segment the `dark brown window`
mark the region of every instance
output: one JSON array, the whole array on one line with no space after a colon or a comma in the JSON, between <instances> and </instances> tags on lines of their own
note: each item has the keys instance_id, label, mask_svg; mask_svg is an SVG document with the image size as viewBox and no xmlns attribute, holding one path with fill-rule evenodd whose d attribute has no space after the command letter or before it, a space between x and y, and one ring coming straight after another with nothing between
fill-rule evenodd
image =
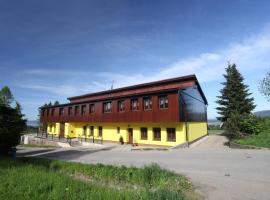
<instances>
[{"instance_id":1,"label":"dark brown window","mask_svg":"<svg viewBox=\"0 0 270 200\"><path fill-rule=\"evenodd\" d=\"M89 107L89 113L92 114L95 112L95 104L90 104Z\"/></svg>"},{"instance_id":2,"label":"dark brown window","mask_svg":"<svg viewBox=\"0 0 270 200\"><path fill-rule=\"evenodd\" d=\"M93 136L94 134L94 126L90 126L90 136Z\"/></svg>"},{"instance_id":3,"label":"dark brown window","mask_svg":"<svg viewBox=\"0 0 270 200\"><path fill-rule=\"evenodd\" d=\"M143 98L143 104L144 110L151 110L152 108L152 102L151 97L147 97Z\"/></svg>"},{"instance_id":4,"label":"dark brown window","mask_svg":"<svg viewBox=\"0 0 270 200\"><path fill-rule=\"evenodd\" d=\"M138 99L131 99L131 111L138 111L139 109L139 103Z\"/></svg>"},{"instance_id":5,"label":"dark brown window","mask_svg":"<svg viewBox=\"0 0 270 200\"><path fill-rule=\"evenodd\" d=\"M75 106L75 115L78 115L79 113L79 106Z\"/></svg>"},{"instance_id":6,"label":"dark brown window","mask_svg":"<svg viewBox=\"0 0 270 200\"><path fill-rule=\"evenodd\" d=\"M153 128L153 140L157 141L161 141L161 129L159 128Z\"/></svg>"},{"instance_id":7,"label":"dark brown window","mask_svg":"<svg viewBox=\"0 0 270 200\"><path fill-rule=\"evenodd\" d=\"M81 108L81 115L85 115L86 113L86 105L82 105Z\"/></svg>"},{"instance_id":8,"label":"dark brown window","mask_svg":"<svg viewBox=\"0 0 270 200\"><path fill-rule=\"evenodd\" d=\"M120 134L120 127L117 127L117 133Z\"/></svg>"},{"instance_id":9,"label":"dark brown window","mask_svg":"<svg viewBox=\"0 0 270 200\"><path fill-rule=\"evenodd\" d=\"M42 116L45 116L45 109L43 109L42 112Z\"/></svg>"},{"instance_id":10,"label":"dark brown window","mask_svg":"<svg viewBox=\"0 0 270 200\"><path fill-rule=\"evenodd\" d=\"M124 112L125 110L125 101L123 100L119 100L118 103L118 112Z\"/></svg>"},{"instance_id":11,"label":"dark brown window","mask_svg":"<svg viewBox=\"0 0 270 200\"><path fill-rule=\"evenodd\" d=\"M64 108L59 108L59 114L61 117L64 113Z\"/></svg>"},{"instance_id":12,"label":"dark brown window","mask_svg":"<svg viewBox=\"0 0 270 200\"><path fill-rule=\"evenodd\" d=\"M102 126L99 126L99 130L98 128L99 132L98 130L98 136L101 137L102 137Z\"/></svg>"},{"instance_id":13,"label":"dark brown window","mask_svg":"<svg viewBox=\"0 0 270 200\"><path fill-rule=\"evenodd\" d=\"M167 128L167 141L170 141L175 142L176 140L176 132L175 128Z\"/></svg>"},{"instance_id":14,"label":"dark brown window","mask_svg":"<svg viewBox=\"0 0 270 200\"><path fill-rule=\"evenodd\" d=\"M72 107L69 107L68 110L68 115L72 115Z\"/></svg>"},{"instance_id":15,"label":"dark brown window","mask_svg":"<svg viewBox=\"0 0 270 200\"><path fill-rule=\"evenodd\" d=\"M141 140L147 140L148 136L147 132L147 128L143 127L142 129L141 127Z\"/></svg>"},{"instance_id":16,"label":"dark brown window","mask_svg":"<svg viewBox=\"0 0 270 200\"><path fill-rule=\"evenodd\" d=\"M104 113L108 113L112 112L112 103L110 102L107 102L103 103L103 109Z\"/></svg>"},{"instance_id":17,"label":"dark brown window","mask_svg":"<svg viewBox=\"0 0 270 200\"><path fill-rule=\"evenodd\" d=\"M87 126L83 126L83 136L86 136L87 134Z\"/></svg>"},{"instance_id":18,"label":"dark brown window","mask_svg":"<svg viewBox=\"0 0 270 200\"><path fill-rule=\"evenodd\" d=\"M47 109L47 116L49 116L49 113L50 109Z\"/></svg>"},{"instance_id":19,"label":"dark brown window","mask_svg":"<svg viewBox=\"0 0 270 200\"><path fill-rule=\"evenodd\" d=\"M52 109L51 112L51 116L54 116L55 109Z\"/></svg>"},{"instance_id":20,"label":"dark brown window","mask_svg":"<svg viewBox=\"0 0 270 200\"><path fill-rule=\"evenodd\" d=\"M168 96L166 95L162 96L159 96L159 107L160 109L164 109L168 108Z\"/></svg>"}]
</instances>

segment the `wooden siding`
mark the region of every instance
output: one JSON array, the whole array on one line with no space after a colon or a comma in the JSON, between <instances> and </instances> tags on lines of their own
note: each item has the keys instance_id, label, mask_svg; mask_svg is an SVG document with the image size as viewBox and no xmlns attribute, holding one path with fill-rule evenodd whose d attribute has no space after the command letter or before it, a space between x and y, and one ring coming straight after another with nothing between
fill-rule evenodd
<instances>
[{"instance_id":1,"label":"wooden siding","mask_svg":"<svg viewBox=\"0 0 270 200\"><path fill-rule=\"evenodd\" d=\"M44 122L107 122L105 123L118 122L130 123L135 122L179 122L179 108L178 95L177 91L175 91L167 94L168 98L168 104L169 104L167 109L159 109L158 98L159 94L152 95L146 95L147 96L151 96L152 102L152 109L148 111L143 111L143 98L145 95L137 96L139 103L139 111L130 111L131 106L130 103L131 98L129 97L124 98L122 97L120 98L125 100L125 112L118 112L118 98L112 100L112 113L103 113L103 105L104 101L99 101L95 102L95 112L90 114L89 109L89 105L94 102L82 103L74 104L74 102L71 104L65 104L64 106L54 107L54 116L52 116L50 111L47 117L47 109L53 109L51 108L41 108L46 110L45 111L44 117L41 112L41 121ZM86 114L84 115L81 114L81 106L86 104ZM59 109L63 107L65 112L60 117L59 113ZM75 116L75 106L79 106L79 113ZM71 115L68 115L68 108L72 106L73 107ZM161 94L165 93L160 93Z\"/></svg>"}]
</instances>

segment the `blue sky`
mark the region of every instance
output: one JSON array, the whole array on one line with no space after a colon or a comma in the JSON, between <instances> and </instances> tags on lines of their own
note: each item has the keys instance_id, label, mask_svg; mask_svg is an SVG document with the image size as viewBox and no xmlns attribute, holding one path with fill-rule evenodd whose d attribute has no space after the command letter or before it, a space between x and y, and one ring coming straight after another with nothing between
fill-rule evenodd
<instances>
[{"instance_id":1,"label":"blue sky","mask_svg":"<svg viewBox=\"0 0 270 200\"><path fill-rule=\"evenodd\" d=\"M198 0L176 1L159 1L155 0L139 1L104 0L90 1L58 1L54 0L40 1L4 1L0 1L0 86L9 85L15 97L22 105L27 118L32 120L37 118L37 109L46 102L58 100L62 103L67 102L66 97L108 89L114 79L114 88L145 82L190 74L196 74L209 101L208 114L209 118L217 117L215 101L221 87L220 83L223 79L222 75L228 61L237 64L238 68L245 78L245 83L249 85L257 106L255 110L270 109L270 104L258 91L258 82L270 68L270 1L255 1L244 0L224 1L202 1Z\"/></svg>"}]
</instances>

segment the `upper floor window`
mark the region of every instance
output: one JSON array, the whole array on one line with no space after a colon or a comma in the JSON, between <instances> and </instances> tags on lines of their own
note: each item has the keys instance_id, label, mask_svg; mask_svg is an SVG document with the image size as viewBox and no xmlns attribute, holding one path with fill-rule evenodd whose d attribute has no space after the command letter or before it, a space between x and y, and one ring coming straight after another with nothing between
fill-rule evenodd
<instances>
[{"instance_id":1,"label":"upper floor window","mask_svg":"<svg viewBox=\"0 0 270 200\"><path fill-rule=\"evenodd\" d=\"M159 107L160 109L164 109L168 108L168 96L166 95L162 96L159 96Z\"/></svg>"},{"instance_id":2,"label":"upper floor window","mask_svg":"<svg viewBox=\"0 0 270 200\"><path fill-rule=\"evenodd\" d=\"M47 109L47 116L49 116L49 113L50 109Z\"/></svg>"},{"instance_id":3,"label":"upper floor window","mask_svg":"<svg viewBox=\"0 0 270 200\"><path fill-rule=\"evenodd\" d=\"M167 141L170 141L175 142L176 140L176 133L175 128L167 128Z\"/></svg>"},{"instance_id":4,"label":"upper floor window","mask_svg":"<svg viewBox=\"0 0 270 200\"><path fill-rule=\"evenodd\" d=\"M42 116L45 116L45 109L43 109L42 112Z\"/></svg>"},{"instance_id":5,"label":"upper floor window","mask_svg":"<svg viewBox=\"0 0 270 200\"><path fill-rule=\"evenodd\" d=\"M75 106L75 115L78 115L79 113L79 106Z\"/></svg>"},{"instance_id":6,"label":"upper floor window","mask_svg":"<svg viewBox=\"0 0 270 200\"><path fill-rule=\"evenodd\" d=\"M144 110L151 110L152 108L152 102L151 97L147 97L143 98L143 104Z\"/></svg>"},{"instance_id":7,"label":"upper floor window","mask_svg":"<svg viewBox=\"0 0 270 200\"><path fill-rule=\"evenodd\" d=\"M82 105L81 108L81 115L85 115L86 113L86 105Z\"/></svg>"},{"instance_id":8,"label":"upper floor window","mask_svg":"<svg viewBox=\"0 0 270 200\"><path fill-rule=\"evenodd\" d=\"M112 103L110 102L105 102L103 105L103 109L104 113L108 113L112 112Z\"/></svg>"},{"instance_id":9,"label":"upper floor window","mask_svg":"<svg viewBox=\"0 0 270 200\"><path fill-rule=\"evenodd\" d=\"M119 100L118 103L118 111L120 112L124 112L125 110L125 101L123 100Z\"/></svg>"},{"instance_id":10,"label":"upper floor window","mask_svg":"<svg viewBox=\"0 0 270 200\"><path fill-rule=\"evenodd\" d=\"M91 114L95 112L95 104L90 104L89 107L89 113Z\"/></svg>"},{"instance_id":11,"label":"upper floor window","mask_svg":"<svg viewBox=\"0 0 270 200\"><path fill-rule=\"evenodd\" d=\"M54 116L55 109L52 109L51 112L51 116Z\"/></svg>"},{"instance_id":12,"label":"upper floor window","mask_svg":"<svg viewBox=\"0 0 270 200\"><path fill-rule=\"evenodd\" d=\"M135 111L139 110L139 103L138 99L131 99L131 111Z\"/></svg>"},{"instance_id":13,"label":"upper floor window","mask_svg":"<svg viewBox=\"0 0 270 200\"><path fill-rule=\"evenodd\" d=\"M68 115L72 115L72 107L69 107L68 110Z\"/></svg>"},{"instance_id":14,"label":"upper floor window","mask_svg":"<svg viewBox=\"0 0 270 200\"><path fill-rule=\"evenodd\" d=\"M153 128L153 140L157 141L161 141L161 129L159 128Z\"/></svg>"},{"instance_id":15,"label":"upper floor window","mask_svg":"<svg viewBox=\"0 0 270 200\"><path fill-rule=\"evenodd\" d=\"M60 116L64 114L64 108L59 108L59 114Z\"/></svg>"}]
</instances>

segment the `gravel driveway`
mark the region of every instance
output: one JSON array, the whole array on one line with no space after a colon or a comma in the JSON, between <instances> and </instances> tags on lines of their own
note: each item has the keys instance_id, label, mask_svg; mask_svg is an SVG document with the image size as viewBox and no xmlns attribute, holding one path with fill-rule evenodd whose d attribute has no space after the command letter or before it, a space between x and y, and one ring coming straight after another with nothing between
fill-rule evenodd
<instances>
[{"instance_id":1,"label":"gravel driveway","mask_svg":"<svg viewBox=\"0 0 270 200\"><path fill-rule=\"evenodd\" d=\"M113 149L99 150L84 148L60 149L47 151L46 149L42 150L35 149L23 151L19 151L25 156L29 155L49 158L66 160L85 163L98 163L133 166L142 166L153 162L158 164L165 168L181 173L186 174L198 188L199 192L203 194L208 200L270 200L270 150L245 150L225 148L194 148L165 151L129 151L130 148L126 146L119 146Z\"/></svg>"}]
</instances>

